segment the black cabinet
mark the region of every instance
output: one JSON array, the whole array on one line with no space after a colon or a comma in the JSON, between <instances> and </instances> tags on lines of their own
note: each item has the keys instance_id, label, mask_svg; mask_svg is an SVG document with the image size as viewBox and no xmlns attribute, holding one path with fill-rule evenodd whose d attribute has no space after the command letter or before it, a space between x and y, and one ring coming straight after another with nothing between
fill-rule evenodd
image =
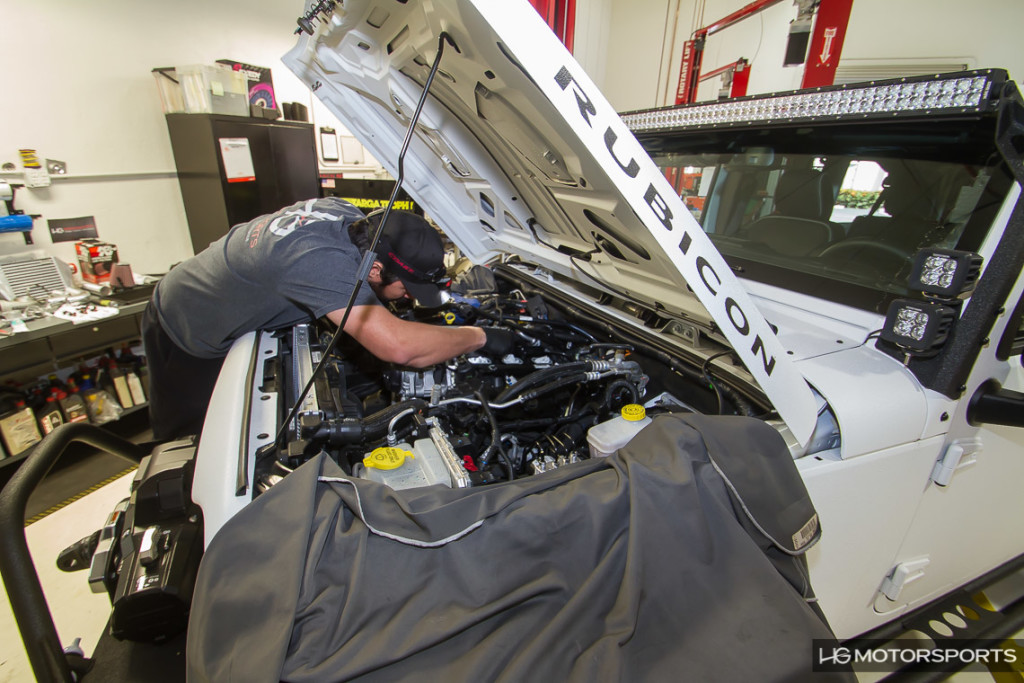
<instances>
[{"instance_id":1,"label":"black cabinet","mask_svg":"<svg viewBox=\"0 0 1024 683\"><path fill-rule=\"evenodd\" d=\"M296 202L317 197L319 193L318 171L313 124L211 114L167 114L166 118L194 252L198 253L227 232L230 227ZM227 167L223 145L229 146ZM251 167L251 176L243 171Z\"/></svg>"}]
</instances>

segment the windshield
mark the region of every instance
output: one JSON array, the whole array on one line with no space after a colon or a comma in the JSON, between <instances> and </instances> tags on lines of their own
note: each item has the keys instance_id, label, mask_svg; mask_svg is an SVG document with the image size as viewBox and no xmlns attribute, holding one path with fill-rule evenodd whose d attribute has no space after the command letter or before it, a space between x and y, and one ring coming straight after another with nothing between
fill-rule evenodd
<instances>
[{"instance_id":1,"label":"windshield","mask_svg":"<svg viewBox=\"0 0 1024 683\"><path fill-rule=\"evenodd\" d=\"M972 163L931 158L914 158L913 150L893 145L882 155L876 149L844 153L835 140L820 135L822 152L815 154L813 138L801 140L799 152L790 153L765 144L739 146L726 138L719 140L728 152L678 153L664 148L686 149L687 144L665 145L665 140L645 142L654 159L713 242L741 276L882 312L892 298L908 295L907 280L915 253L925 247L978 250L1010 184L1005 169L986 160L970 159ZM847 134L851 148L858 138Z\"/></svg>"}]
</instances>

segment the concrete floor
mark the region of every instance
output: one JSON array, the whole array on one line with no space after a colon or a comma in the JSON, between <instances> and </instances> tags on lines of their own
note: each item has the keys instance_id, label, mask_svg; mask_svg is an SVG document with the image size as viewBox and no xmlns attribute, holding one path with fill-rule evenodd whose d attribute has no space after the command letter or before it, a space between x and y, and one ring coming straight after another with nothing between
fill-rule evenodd
<instances>
[{"instance_id":1,"label":"concrete floor","mask_svg":"<svg viewBox=\"0 0 1024 683\"><path fill-rule=\"evenodd\" d=\"M63 573L56 568L55 560L61 550L100 527L117 502L129 494L133 473L129 473L29 525L26 529L28 544L62 644L66 646L77 637L82 638L82 647L88 656L95 647L109 617L110 603L106 594L93 594L87 584L87 572ZM21 683L34 679L4 588L0 617L0 682Z\"/></svg>"},{"instance_id":2,"label":"concrete floor","mask_svg":"<svg viewBox=\"0 0 1024 683\"><path fill-rule=\"evenodd\" d=\"M64 573L57 569L55 562L59 553L73 543L99 529L114 506L129 494L136 467L124 459L83 447L79 451L69 452L51 471L29 499L26 511L26 538L62 644L66 646L79 636L87 656L92 652L106 624L110 610L109 598L104 594L92 594L87 581L87 571ZM31 681L33 676L4 588L0 611L0 683ZM127 416L117 427L116 432L135 443L144 444L153 439L144 411Z\"/></svg>"}]
</instances>

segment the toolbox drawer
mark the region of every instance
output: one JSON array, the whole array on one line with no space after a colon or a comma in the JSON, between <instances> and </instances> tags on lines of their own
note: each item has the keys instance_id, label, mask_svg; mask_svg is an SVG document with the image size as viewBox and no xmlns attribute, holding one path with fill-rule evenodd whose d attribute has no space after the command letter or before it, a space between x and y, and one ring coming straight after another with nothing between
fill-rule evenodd
<instances>
[{"instance_id":1,"label":"toolbox drawer","mask_svg":"<svg viewBox=\"0 0 1024 683\"><path fill-rule=\"evenodd\" d=\"M135 314L87 324L83 324L74 330L53 335L48 338L54 355L58 361L71 357L91 355L108 347L132 341L140 337L139 324L139 316Z\"/></svg>"},{"instance_id":2,"label":"toolbox drawer","mask_svg":"<svg viewBox=\"0 0 1024 683\"><path fill-rule=\"evenodd\" d=\"M52 357L46 339L39 339L23 343L4 349L0 354L0 375L20 374L27 369L45 364L49 365L48 371L52 371Z\"/></svg>"}]
</instances>

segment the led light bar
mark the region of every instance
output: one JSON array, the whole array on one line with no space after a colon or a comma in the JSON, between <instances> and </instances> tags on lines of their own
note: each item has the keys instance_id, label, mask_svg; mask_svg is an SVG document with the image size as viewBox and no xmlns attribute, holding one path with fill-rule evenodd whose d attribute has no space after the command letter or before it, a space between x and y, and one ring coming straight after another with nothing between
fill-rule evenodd
<instances>
[{"instance_id":1,"label":"led light bar","mask_svg":"<svg viewBox=\"0 0 1024 683\"><path fill-rule=\"evenodd\" d=\"M678 128L743 126L755 123L785 123L807 120L832 120L900 117L909 115L978 113L986 106L993 81L992 71L954 73L920 78L912 78L817 88L770 95L754 96L711 103L624 113L621 118L634 133Z\"/></svg>"}]
</instances>

